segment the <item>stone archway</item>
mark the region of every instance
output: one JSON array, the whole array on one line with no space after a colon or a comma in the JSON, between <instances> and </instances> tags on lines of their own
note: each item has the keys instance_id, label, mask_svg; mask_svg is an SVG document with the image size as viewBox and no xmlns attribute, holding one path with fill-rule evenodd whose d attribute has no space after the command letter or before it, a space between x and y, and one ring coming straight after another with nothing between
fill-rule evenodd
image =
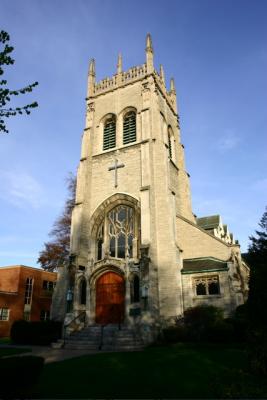
<instances>
[{"instance_id":1,"label":"stone archway","mask_svg":"<svg viewBox=\"0 0 267 400\"><path fill-rule=\"evenodd\" d=\"M96 283L96 310L95 319L96 323L102 324L115 323L122 323L124 319L125 299L125 283L124 278L120 275L112 271L108 271L99 277Z\"/></svg>"}]
</instances>

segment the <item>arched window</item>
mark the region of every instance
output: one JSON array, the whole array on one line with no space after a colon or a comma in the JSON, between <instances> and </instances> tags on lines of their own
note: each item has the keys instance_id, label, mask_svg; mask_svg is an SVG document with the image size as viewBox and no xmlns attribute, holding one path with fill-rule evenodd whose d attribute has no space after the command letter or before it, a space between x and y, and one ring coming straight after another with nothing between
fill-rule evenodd
<instances>
[{"instance_id":1,"label":"arched window","mask_svg":"<svg viewBox=\"0 0 267 400\"><path fill-rule=\"evenodd\" d=\"M169 127L168 130L168 143L169 153L169 157L170 159L174 158L172 156L172 149L173 133L171 127Z\"/></svg>"},{"instance_id":2,"label":"arched window","mask_svg":"<svg viewBox=\"0 0 267 400\"><path fill-rule=\"evenodd\" d=\"M133 111L131 111L125 114L123 121L123 143L124 145L136 141L136 113Z\"/></svg>"},{"instance_id":3,"label":"arched window","mask_svg":"<svg viewBox=\"0 0 267 400\"><path fill-rule=\"evenodd\" d=\"M131 207L120 205L113 209L108 213L108 225L109 247L110 256L118 258L126 258L127 256L131 258L133 255L133 248L134 226L134 211Z\"/></svg>"},{"instance_id":4,"label":"arched window","mask_svg":"<svg viewBox=\"0 0 267 400\"><path fill-rule=\"evenodd\" d=\"M108 150L106 149L114 148L116 145L116 123L115 116L112 116L106 120L104 125L103 140L103 150Z\"/></svg>"},{"instance_id":5,"label":"arched window","mask_svg":"<svg viewBox=\"0 0 267 400\"><path fill-rule=\"evenodd\" d=\"M168 140L169 152L169 156L171 160L172 158L172 149L171 136L169 132L168 133Z\"/></svg>"},{"instance_id":6,"label":"arched window","mask_svg":"<svg viewBox=\"0 0 267 400\"><path fill-rule=\"evenodd\" d=\"M140 300L140 281L138 276L136 275L134 275L134 277L131 282L131 291L130 289L131 295L131 303L139 302Z\"/></svg>"},{"instance_id":7,"label":"arched window","mask_svg":"<svg viewBox=\"0 0 267 400\"><path fill-rule=\"evenodd\" d=\"M86 281L83 277L80 282L80 292L79 290L80 296L80 303L81 305L85 305L86 303Z\"/></svg>"},{"instance_id":8,"label":"arched window","mask_svg":"<svg viewBox=\"0 0 267 400\"><path fill-rule=\"evenodd\" d=\"M97 235L97 260L101 260L103 258L102 255L102 247L104 239L104 222L102 222L102 223L99 227Z\"/></svg>"}]
</instances>

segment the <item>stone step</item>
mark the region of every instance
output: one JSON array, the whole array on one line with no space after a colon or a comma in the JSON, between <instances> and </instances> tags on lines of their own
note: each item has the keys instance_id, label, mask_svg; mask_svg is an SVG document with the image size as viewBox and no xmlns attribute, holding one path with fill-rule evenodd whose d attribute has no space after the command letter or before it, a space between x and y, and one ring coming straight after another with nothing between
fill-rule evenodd
<instances>
[{"instance_id":1,"label":"stone step","mask_svg":"<svg viewBox=\"0 0 267 400\"><path fill-rule=\"evenodd\" d=\"M73 334L66 337L70 338L68 337L79 338L93 338L91 339L97 338L95 339L101 338L101 335L84 334L83 334Z\"/></svg>"},{"instance_id":2,"label":"stone step","mask_svg":"<svg viewBox=\"0 0 267 400\"><path fill-rule=\"evenodd\" d=\"M115 338L113 339L117 342L115 343L134 343L140 341L141 343L141 340L140 339L126 338Z\"/></svg>"},{"instance_id":3,"label":"stone step","mask_svg":"<svg viewBox=\"0 0 267 400\"><path fill-rule=\"evenodd\" d=\"M109 325L101 329L101 326L88 326L77 332L73 332L65 338L65 348L72 349L82 349L94 351L98 351L101 343L101 350L108 351L129 351L142 350L144 347L143 343L139 336L130 328L123 326L119 329L118 325Z\"/></svg>"},{"instance_id":4,"label":"stone step","mask_svg":"<svg viewBox=\"0 0 267 400\"><path fill-rule=\"evenodd\" d=\"M100 343L90 342L81 342L80 340L76 340L78 341L72 342L66 341L65 344L65 348L67 344L67 346L88 346L95 347L95 348L99 346Z\"/></svg>"},{"instance_id":5,"label":"stone step","mask_svg":"<svg viewBox=\"0 0 267 400\"><path fill-rule=\"evenodd\" d=\"M99 344L100 342L84 341L77 340L75 341L71 341L67 340L66 342L65 340L65 346L66 344L71 345L76 345L74 344L81 345L85 345L92 346L96 347L100 345Z\"/></svg>"},{"instance_id":6,"label":"stone step","mask_svg":"<svg viewBox=\"0 0 267 400\"><path fill-rule=\"evenodd\" d=\"M99 350L99 346L95 346L83 344L84 345L78 344L72 344L66 343L64 347L65 349L82 350L86 350L97 351Z\"/></svg>"},{"instance_id":7,"label":"stone step","mask_svg":"<svg viewBox=\"0 0 267 400\"><path fill-rule=\"evenodd\" d=\"M144 348L144 346L132 346L128 345L130 346L102 346L101 350L104 351L142 351Z\"/></svg>"}]
</instances>

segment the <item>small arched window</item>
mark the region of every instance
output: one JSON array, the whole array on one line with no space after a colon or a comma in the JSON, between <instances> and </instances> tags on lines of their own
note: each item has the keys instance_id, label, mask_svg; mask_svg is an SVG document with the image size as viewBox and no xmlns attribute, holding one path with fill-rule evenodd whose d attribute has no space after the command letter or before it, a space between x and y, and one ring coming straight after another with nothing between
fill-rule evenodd
<instances>
[{"instance_id":1,"label":"small arched window","mask_svg":"<svg viewBox=\"0 0 267 400\"><path fill-rule=\"evenodd\" d=\"M81 305L85 305L86 303L86 290L87 284L86 286L86 281L83 277L80 282L80 303Z\"/></svg>"},{"instance_id":2,"label":"small arched window","mask_svg":"<svg viewBox=\"0 0 267 400\"><path fill-rule=\"evenodd\" d=\"M106 120L104 125L103 140L103 150L105 150L113 148L116 146L116 123L115 116L112 116Z\"/></svg>"},{"instance_id":3,"label":"small arched window","mask_svg":"<svg viewBox=\"0 0 267 400\"><path fill-rule=\"evenodd\" d=\"M168 143L169 153L169 157L170 159L174 158L172 156L172 149L173 133L171 127L169 127L168 130Z\"/></svg>"},{"instance_id":4,"label":"small arched window","mask_svg":"<svg viewBox=\"0 0 267 400\"><path fill-rule=\"evenodd\" d=\"M134 275L134 277L131 282L131 303L139 302L140 300L140 281L138 276L136 275Z\"/></svg>"},{"instance_id":5,"label":"small arched window","mask_svg":"<svg viewBox=\"0 0 267 400\"><path fill-rule=\"evenodd\" d=\"M103 258L102 255L102 247L104 239L104 223L102 223L99 228L98 230L97 237L97 260L101 260Z\"/></svg>"},{"instance_id":6,"label":"small arched window","mask_svg":"<svg viewBox=\"0 0 267 400\"><path fill-rule=\"evenodd\" d=\"M123 143L124 145L136 141L136 113L133 111L129 111L131 112L126 113L123 120Z\"/></svg>"},{"instance_id":7,"label":"small arched window","mask_svg":"<svg viewBox=\"0 0 267 400\"><path fill-rule=\"evenodd\" d=\"M169 156L171 160L172 158L172 149L171 136L169 132L168 135L168 140L169 152Z\"/></svg>"}]
</instances>

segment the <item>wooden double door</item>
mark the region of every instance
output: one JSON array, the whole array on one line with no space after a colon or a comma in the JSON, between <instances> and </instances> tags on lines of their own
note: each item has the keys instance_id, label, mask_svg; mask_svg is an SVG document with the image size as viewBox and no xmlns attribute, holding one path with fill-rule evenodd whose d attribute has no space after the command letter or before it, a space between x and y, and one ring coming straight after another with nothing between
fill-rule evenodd
<instances>
[{"instance_id":1,"label":"wooden double door","mask_svg":"<svg viewBox=\"0 0 267 400\"><path fill-rule=\"evenodd\" d=\"M123 277L113 272L107 272L98 279L96 283L96 323L102 324L117 323L122 323L124 318L125 300L125 282Z\"/></svg>"}]
</instances>

